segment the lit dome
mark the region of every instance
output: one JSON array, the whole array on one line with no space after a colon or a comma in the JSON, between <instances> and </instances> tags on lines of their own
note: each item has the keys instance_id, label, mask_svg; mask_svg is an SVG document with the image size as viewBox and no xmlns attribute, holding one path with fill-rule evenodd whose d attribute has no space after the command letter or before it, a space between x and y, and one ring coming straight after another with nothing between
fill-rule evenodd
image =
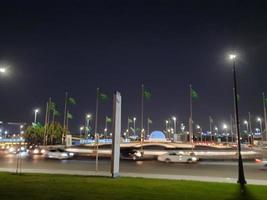
<instances>
[{"instance_id":1,"label":"lit dome","mask_svg":"<svg viewBox=\"0 0 267 200\"><path fill-rule=\"evenodd\" d=\"M149 139L149 140L158 141L166 141L166 139L165 134L161 131L154 131L150 134Z\"/></svg>"}]
</instances>

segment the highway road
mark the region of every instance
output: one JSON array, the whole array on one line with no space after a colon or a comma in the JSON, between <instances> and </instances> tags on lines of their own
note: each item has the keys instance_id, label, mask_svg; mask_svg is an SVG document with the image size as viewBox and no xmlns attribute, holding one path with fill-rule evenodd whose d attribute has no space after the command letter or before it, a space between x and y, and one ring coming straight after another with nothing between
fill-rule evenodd
<instances>
[{"instance_id":1,"label":"highway road","mask_svg":"<svg viewBox=\"0 0 267 200\"><path fill-rule=\"evenodd\" d=\"M164 163L153 160L136 161L128 160L121 160L120 167L121 172L130 173L156 174L171 175L207 176L212 177L237 178L237 162L232 162L228 161L226 162L220 161L222 162L201 161L195 164L168 163ZM22 172L24 168L25 169L67 170L95 171L95 160L92 158L88 158L64 160L54 160L46 159L41 156L36 155L32 157L24 157L22 160ZM262 164L255 163L251 162L245 162L244 166L246 178L252 179L267 180L267 168L264 168ZM17 160L16 155L8 154L2 155L0 157L0 168L16 168ZM110 168L110 159L99 159L99 171L109 172Z\"/></svg>"}]
</instances>

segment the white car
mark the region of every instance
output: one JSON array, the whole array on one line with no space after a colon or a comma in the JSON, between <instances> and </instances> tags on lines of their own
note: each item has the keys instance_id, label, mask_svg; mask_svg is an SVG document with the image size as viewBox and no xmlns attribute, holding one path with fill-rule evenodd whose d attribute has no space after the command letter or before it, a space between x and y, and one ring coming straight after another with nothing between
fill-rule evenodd
<instances>
[{"instance_id":1,"label":"white car","mask_svg":"<svg viewBox=\"0 0 267 200\"><path fill-rule=\"evenodd\" d=\"M51 149L46 152L45 155L46 158L61 159L66 159L70 158L74 156L74 153L65 151L66 150L58 148L56 149Z\"/></svg>"},{"instance_id":2,"label":"white car","mask_svg":"<svg viewBox=\"0 0 267 200\"><path fill-rule=\"evenodd\" d=\"M172 162L189 163L194 163L198 161L198 159L194 154L194 153L187 154L179 152L169 152L158 156L158 161L167 162L167 163Z\"/></svg>"}]
</instances>

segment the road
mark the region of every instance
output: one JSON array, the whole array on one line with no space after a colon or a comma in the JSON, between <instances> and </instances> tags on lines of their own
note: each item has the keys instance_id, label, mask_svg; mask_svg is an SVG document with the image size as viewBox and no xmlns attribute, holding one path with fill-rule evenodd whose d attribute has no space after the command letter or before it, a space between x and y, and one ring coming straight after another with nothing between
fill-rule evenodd
<instances>
[{"instance_id":1,"label":"road","mask_svg":"<svg viewBox=\"0 0 267 200\"><path fill-rule=\"evenodd\" d=\"M219 177L228 178L237 178L237 162L199 162L196 164L166 163L159 162L154 160L135 161L127 160L121 160L120 167L121 172L128 173L156 174L167 175L178 175ZM22 169L34 169L57 170L66 170L95 171L95 160L91 158L76 159L66 160L55 160L45 159L41 156L35 156L31 157L26 157L22 159ZM250 179L267 180L267 170L263 169L262 165L257 163L249 162L245 162L244 166L246 178ZM0 155L0 168L5 168L7 169L16 168L17 160L15 155ZM99 159L99 171L105 172L109 172L110 168L110 159Z\"/></svg>"}]
</instances>

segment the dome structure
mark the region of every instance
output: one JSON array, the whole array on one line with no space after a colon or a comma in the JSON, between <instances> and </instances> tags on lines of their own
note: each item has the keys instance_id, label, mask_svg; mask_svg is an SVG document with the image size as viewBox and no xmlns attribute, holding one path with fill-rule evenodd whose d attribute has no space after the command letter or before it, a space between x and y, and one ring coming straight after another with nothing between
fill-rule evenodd
<instances>
[{"instance_id":1,"label":"dome structure","mask_svg":"<svg viewBox=\"0 0 267 200\"><path fill-rule=\"evenodd\" d=\"M156 131L158 130L151 132L150 137L149 135L149 140L152 141L166 141L166 139L165 134L161 131Z\"/></svg>"}]
</instances>

